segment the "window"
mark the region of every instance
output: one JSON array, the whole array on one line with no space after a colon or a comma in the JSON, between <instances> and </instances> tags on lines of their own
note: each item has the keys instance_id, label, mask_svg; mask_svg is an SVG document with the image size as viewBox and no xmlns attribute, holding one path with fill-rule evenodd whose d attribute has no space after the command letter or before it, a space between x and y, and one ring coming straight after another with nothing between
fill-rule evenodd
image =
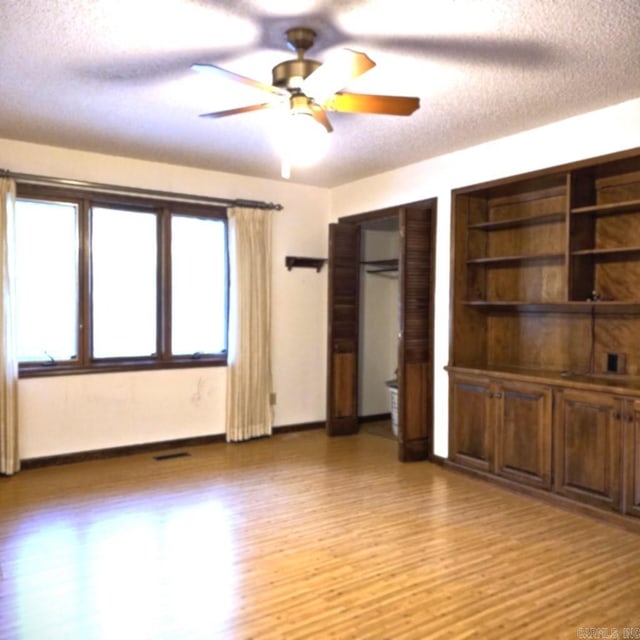
<instances>
[{"instance_id":1,"label":"window","mask_svg":"<svg viewBox=\"0 0 640 640\"><path fill-rule=\"evenodd\" d=\"M226 235L223 221L175 215L171 219L172 292L171 349L173 355L195 355L220 352L226 350L227 332Z\"/></svg>"},{"instance_id":2,"label":"window","mask_svg":"<svg viewBox=\"0 0 640 640\"><path fill-rule=\"evenodd\" d=\"M17 281L19 353L21 376L77 372L226 364L228 271L227 264L226 211L222 208L133 199L129 202L101 195L19 185L17 205Z\"/></svg>"},{"instance_id":3,"label":"window","mask_svg":"<svg viewBox=\"0 0 640 640\"><path fill-rule=\"evenodd\" d=\"M91 225L92 350L94 358L150 356L156 353L157 259L157 231L156 214L112 209L94 206L91 211Z\"/></svg>"},{"instance_id":4,"label":"window","mask_svg":"<svg viewBox=\"0 0 640 640\"><path fill-rule=\"evenodd\" d=\"M16 226L17 264L16 270L18 355L22 362L50 362L75 359L78 349L76 326L78 315L78 207L72 203L20 200Z\"/></svg>"}]
</instances>

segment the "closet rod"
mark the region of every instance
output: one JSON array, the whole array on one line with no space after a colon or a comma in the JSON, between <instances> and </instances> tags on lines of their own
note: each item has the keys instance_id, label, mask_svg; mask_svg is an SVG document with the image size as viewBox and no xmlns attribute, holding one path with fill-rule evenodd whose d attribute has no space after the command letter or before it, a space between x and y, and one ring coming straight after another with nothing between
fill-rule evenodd
<instances>
[{"instance_id":1,"label":"closet rod","mask_svg":"<svg viewBox=\"0 0 640 640\"><path fill-rule=\"evenodd\" d=\"M153 197L188 203L219 205L227 207L250 207L254 208L279 211L283 210L283 205L276 203L244 199L232 199L202 196L187 194L112 185L100 183L12 172L4 169L0 169L0 177L8 177L14 179L17 183L48 186L63 186L81 190L92 191L120 195L124 195Z\"/></svg>"}]
</instances>

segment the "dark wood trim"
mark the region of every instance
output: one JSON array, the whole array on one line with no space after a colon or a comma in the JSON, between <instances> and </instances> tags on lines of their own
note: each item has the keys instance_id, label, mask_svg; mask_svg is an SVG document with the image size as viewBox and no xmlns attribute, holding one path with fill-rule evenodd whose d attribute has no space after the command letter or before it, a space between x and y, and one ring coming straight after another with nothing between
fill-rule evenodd
<instances>
[{"instance_id":1,"label":"dark wood trim","mask_svg":"<svg viewBox=\"0 0 640 640\"><path fill-rule=\"evenodd\" d=\"M174 359L170 361L162 362L158 360L151 361L129 360L94 362L92 366L84 367L74 364L59 363L50 365L29 366L25 367L21 366L19 374L20 379L28 378L70 375L88 375L110 373L190 368L227 366L227 356L224 354L219 356L204 356L197 358Z\"/></svg>"},{"instance_id":2,"label":"dark wood trim","mask_svg":"<svg viewBox=\"0 0 640 640\"><path fill-rule=\"evenodd\" d=\"M79 252L78 279L79 290L78 295L78 307L79 321L77 335L77 361L76 366L89 367L89 354L91 353L93 332L92 328L91 273L91 249L92 227L91 218L89 214L90 202L85 198L80 203L78 213ZM68 366L73 366L71 362Z\"/></svg>"},{"instance_id":3,"label":"dark wood trim","mask_svg":"<svg viewBox=\"0 0 640 640\"><path fill-rule=\"evenodd\" d=\"M430 451L430 438L415 439L398 442L398 460L402 462L417 462L429 459Z\"/></svg>"},{"instance_id":4,"label":"dark wood trim","mask_svg":"<svg viewBox=\"0 0 640 640\"><path fill-rule=\"evenodd\" d=\"M358 416L358 423L363 424L373 422L378 422L387 420L391 420L391 413L380 413L382 414L377 414L365 416Z\"/></svg>"},{"instance_id":5,"label":"dark wood trim","mask_svg":"<svg viewBox=\"0 0 640 640\"><path fill-rule=\"evenodd\" d=\"M318 422L313 422L296 424L273 427L273 434L276 435L295 432L299 432L326 428L326 421L316 421Z\"/></svg>"},{"instance_id":6,"label":"dark wood trim","mask_svg":"<svg viewBox=\"0 0 640 640\"><path fill-rule=\"evenodd\" d=\"M432 453L429 457L429 462L430 462L439 466L443 467L445 466L447 462L447 458L445 458L436 454Z\"/></svg>"},{"instance_id":7,"label":"dark wood trim","mask_svg":"<svg viewBox=\"0 0 640 640\"><path fill-rule=\"evenodd\" d=\"M377 220L387 218L396 218L398 214L398 207L396 206L385 209L377 210L345 216L339 218L338 222L342 223L359 225L373 220Z\"/></svg>"},{"instance_id":8,"label":"dark wood trim","mask_svg":"<svg viewBox=\"0 0 640 640\"><path fill-rule=\"evenodd\" d=\"M524 495L569 512L597 519L613 525L621 527L634 533L640 534L640 518L629 517L619 513L573 500L561 495L515 482L502 477L460 465L450 460L443 460L445 469L493 484L517 494Z\"/></svg>"},{"instance_id":9,"label":"dark wood trim","mask_svg":"<svg viewBox=\"0 0 640 640\"><path fill-rule=\"evenodd\" d=\"M210 444L225 441L225 433L216 435L195 437L150 443L109 448L100 450L94 450L26 459L21 461L22 470L34 469L44 467L99 460L160 451Z\"/></svg>"},{"instance_id":10,"label":"dark wood trim","mask_svg":"<svg viewBox=\"0 0 640 640\"><path fill-rule=\"evenodd\" d=\"M163 309L171 309L172 296L171 245L171 213L164 207L157 221L157 230L158 238L157 247L158 273L156 310L157 344L157 355L163 364L171 360L171 321L167 314L163 313Z\"/></svg>"},{"instance_id":11,"label":"dark wood trim","mask_svg":"<svg viewBox=\"0 0 640 640\"><path fill-rule=\"evenodd\" d=\"M374 220L378 220L386 218L397 218L401 208L410 208L416 206L427 208L433 208L434 212L437 202L437 198L429 198L429 199L398 205L382 209L374 210L362 213L349 215L338 218L338 222L350 224L362 224Z\"/></svg>"},{"instance_id":12,"label":"dark wood trim","mask_svg":"<svg viewBox=\"0 0 640 640\"><path fill-rule=\"evenodd\" d=\"M216 443L224 443L226 439L226 434L211 435L132 445L49 456L21 460L21 469L25 470L112 458L140 454L205 445ZM312 430L325 428L325 421L305 423L273 427L273 435Z\"/></svg>"}]
</instances>

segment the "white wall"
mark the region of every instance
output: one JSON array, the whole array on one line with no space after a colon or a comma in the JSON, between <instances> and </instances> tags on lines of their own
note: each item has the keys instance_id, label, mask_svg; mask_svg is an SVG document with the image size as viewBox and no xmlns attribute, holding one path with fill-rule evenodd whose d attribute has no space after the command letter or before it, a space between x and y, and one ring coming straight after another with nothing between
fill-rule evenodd
<instances>
[{"instance_id":1,"label":"white wall","mask_svg":"<svg viewBox=\"0 0 640 640\"><path fill-rule=\"evenodd\" d=\"M437 197L437 231L434 378L434 448L436 455L447 456L448 392L447 376L443 369L448 361L449 329L449 275L451 190L460 187L640 146L640 98L621 104L425 161L394 171L342 186L332 191L332 220L339 217Z\"/></svg>"},{"instance_id":2,"label":"white wall","mask_svg":"<svg viewBox=\"0 0 640 640\"><path fill-rule=\"evenodd\" d=\"M398 279L374 275L366 273L366 265L362 265L360 285L360 334L358 411L360 416L376 415L390 412L390 395L384 381L393 378L397 366L399 321L398 323L399 297ZM362 260L379 260L397 258L399 250L399 233L395 232L363 229L361 238Z\"/></svg>"},{"instance_id":3,"label":"white wall","mask_svg":"<svg viewBox=\"0 0 640 640\"><path fill-rule=\"evenodd\" d=\"M448 362L449 299L450 195L454 188L640 146L640 99L635 100L419 163L328 191L277 181L271 181L4 140L0 140L0 166L13 171L212 196L250 198L281 202L286 210L275 215L273 282L273 374L277 397L276 424L281 426L325 419L326 330L326 271L296 270L289 272L284 268L284 255L326 256L327 222L339 217L436 197L438 202L436 272L435 381L435 453L447 455L447 378L443 368ZM220 368L157 372L145 372L21 380L22 458L223 432L225 370ZM196 407L193 400L199 391L206 396Z\"/></svg>"},{"instance_id":4,"label":"white wall","mask_svg":"<svg viewBox=\"0 0 640 640\"><path fill-rule=\"evenodd\" d=\"M326 258L329 191L280 181L252 179L234 175L0 139L0 167L16 172L208 196L262 200L282 203L284 211L274 213L273 272L273 376L276 395L275 424L279 426L325 420L326 338L326 271L301 270L287 271L283 263L287 254ZM27 458L220 433L224 432L226 368L219 367L176 370L80 375L20 380L21 458Z\"/></svg>"}]
</instances>

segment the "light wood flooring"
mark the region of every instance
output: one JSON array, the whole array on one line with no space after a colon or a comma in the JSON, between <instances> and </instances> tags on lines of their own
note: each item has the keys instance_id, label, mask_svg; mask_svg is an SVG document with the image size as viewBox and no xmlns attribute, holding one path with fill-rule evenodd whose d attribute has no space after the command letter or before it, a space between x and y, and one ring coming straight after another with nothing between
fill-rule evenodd
<instances>
[{"instance_id":1,"label":"light wood flooring","mask_svg":"<svg viewBox=\"0 0 640 640\"><path fill-rule=\"evenodd\" d=\"M539 638L624 637L625 628L640 637L640 535L550 506L428 463L400 464L396 459L395 441L367 433L331 440L320 430L286 434L242 444L215 444L189 448L190 456L158 461L150 454L30 470L11 478L0 478L0 639L9 640L326 639Z\"/></svg>"}]
</instances>

